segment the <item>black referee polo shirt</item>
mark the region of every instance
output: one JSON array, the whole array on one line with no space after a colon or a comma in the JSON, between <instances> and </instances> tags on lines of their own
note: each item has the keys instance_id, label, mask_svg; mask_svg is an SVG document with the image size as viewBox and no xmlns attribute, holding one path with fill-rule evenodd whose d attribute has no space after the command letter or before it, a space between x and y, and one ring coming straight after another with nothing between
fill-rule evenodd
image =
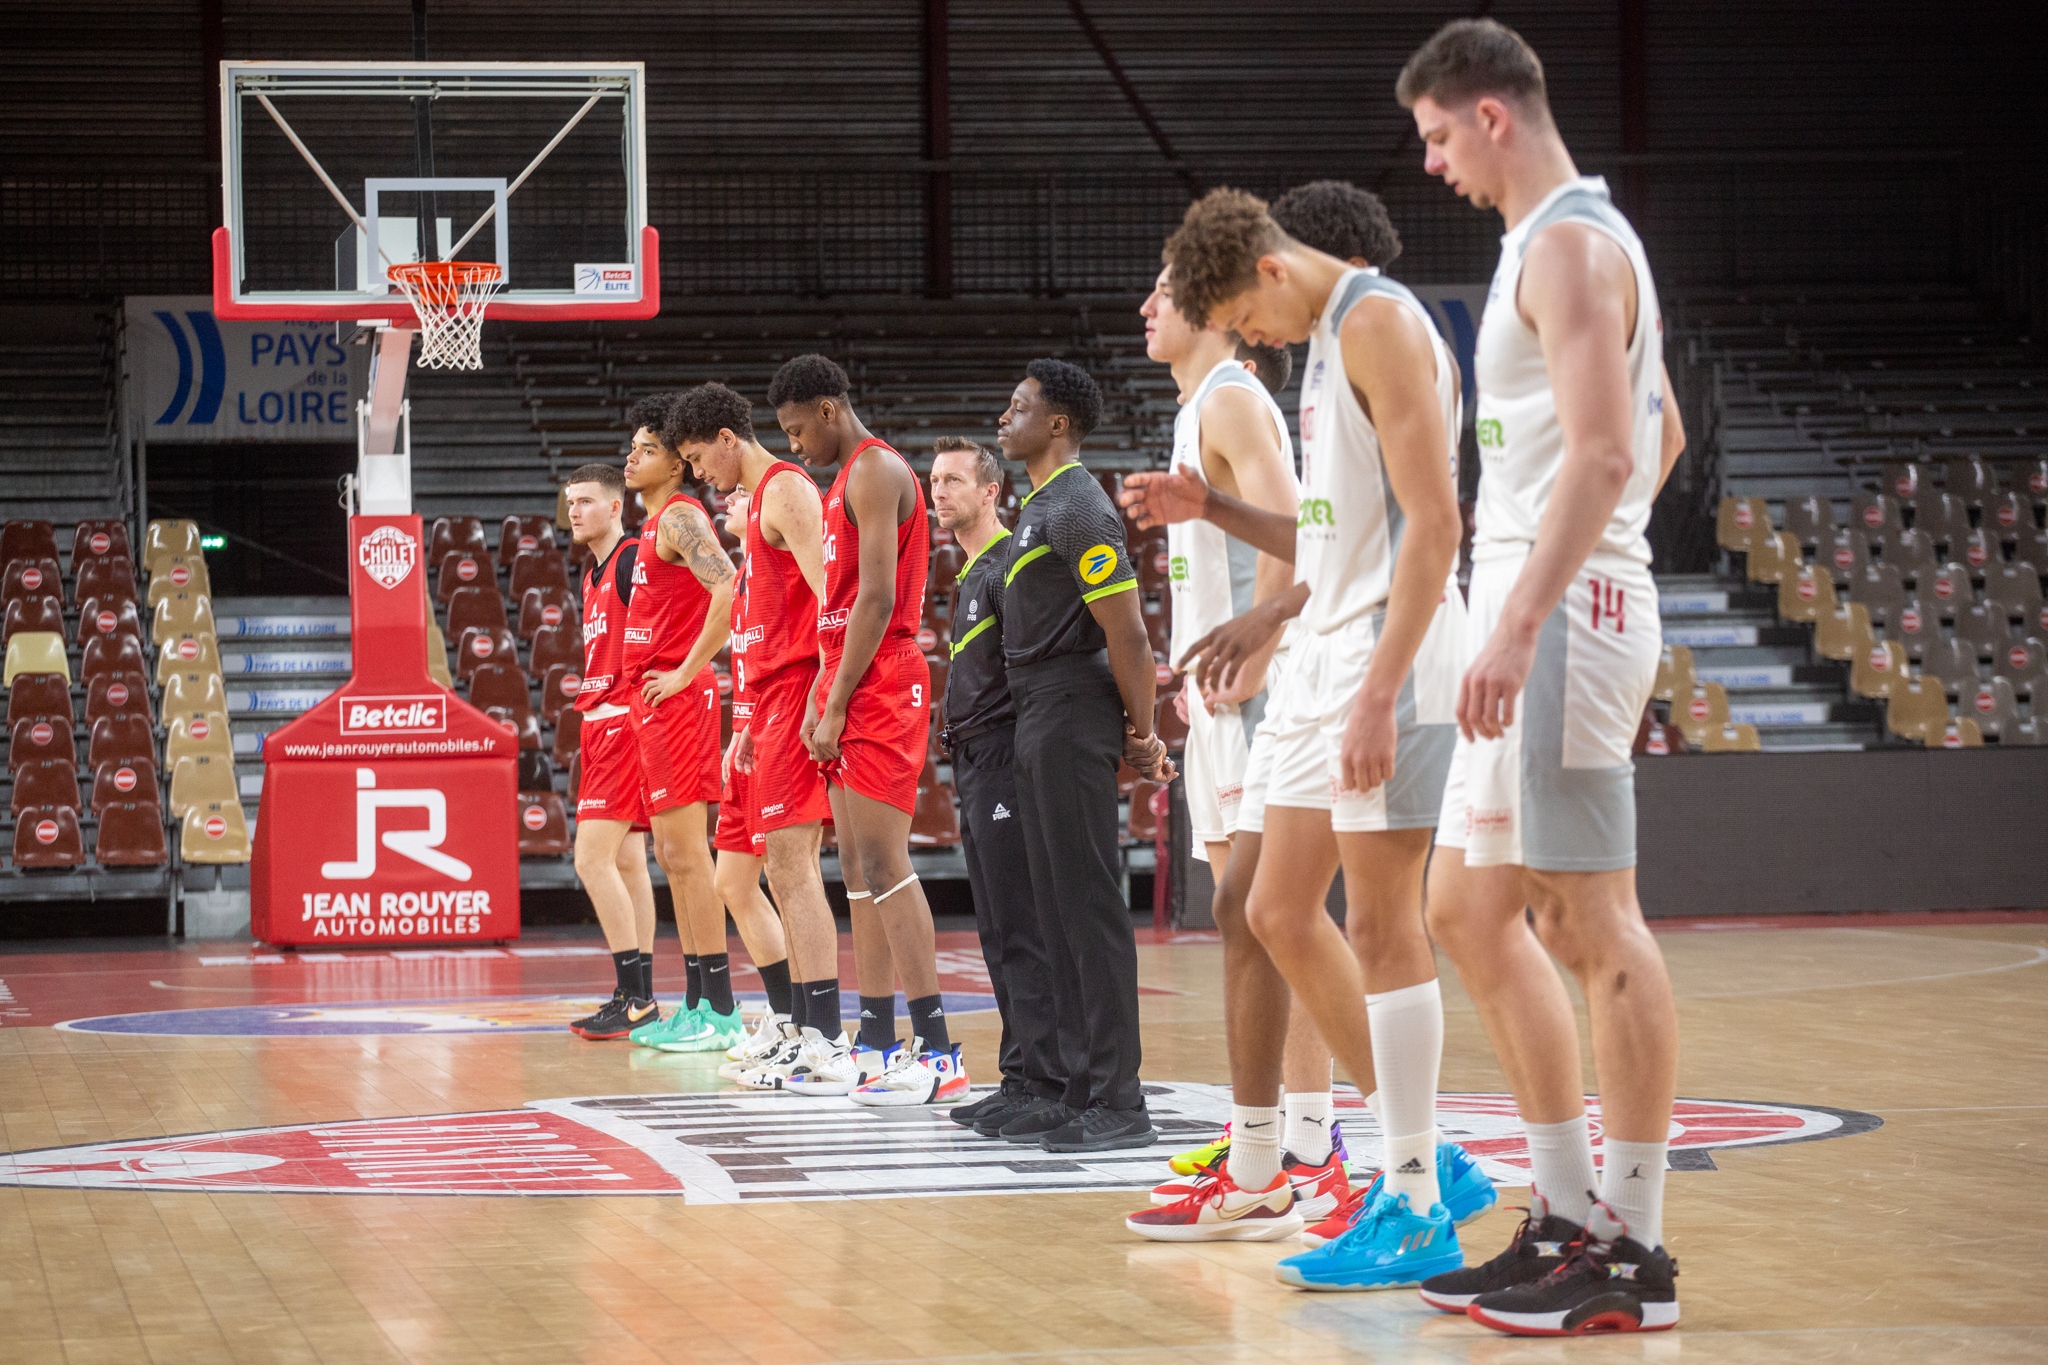
<instances>
[{"instance_id":1,"label":"black referee polo shirt","mask_svg":"<svg viewBox=\"0 0 2048 1365\"><path fill-rule=\"evenodd\" d=\"M959 574L952 626L954 634L945 700L945 717L948 730L956 735L1014 721L1017 709L1008 684L1001 622L1003 579L1007 566L1006 541L1012 532L999 527L994 538L963 566Z\"/></svg>"},{"instance_id":2,"label":"black referee polo shirt","mask_svg":"<svg viewBox=\"0 0 2048 1365\"><path fill-rule=\"evenodd\" d=\"M1138 588L1135 571L1128 558L1123 519L1105 491L1077 460L1060 466L1044 483L1025 496L1011 541L1003 594L1003 642L1007 666L1013 669L1064 656L1093 654L1106 648L1106 636L1087 607L1094 600Z\"/></svg>"}]
</instances>

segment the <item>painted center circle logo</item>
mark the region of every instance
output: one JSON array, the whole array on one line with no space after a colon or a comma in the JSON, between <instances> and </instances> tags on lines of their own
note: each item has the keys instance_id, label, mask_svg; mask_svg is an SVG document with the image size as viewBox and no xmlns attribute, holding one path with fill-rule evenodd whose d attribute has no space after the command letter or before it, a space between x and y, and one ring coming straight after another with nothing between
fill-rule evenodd
<instances>
[{"instance_id":1,"label":"painted center circle logo","mask_svg":"<svg viewBox=\"0 0 2048 1365\"><path fill-rule=\"evenodd\" d=\"M1091 586L1100 584L1110 577L1116 570L1119 560L1117 552L1114 547L1104 543L1092 547L1083 553L1080 559L1080 577Z\"/></svg>"}]
</instances>

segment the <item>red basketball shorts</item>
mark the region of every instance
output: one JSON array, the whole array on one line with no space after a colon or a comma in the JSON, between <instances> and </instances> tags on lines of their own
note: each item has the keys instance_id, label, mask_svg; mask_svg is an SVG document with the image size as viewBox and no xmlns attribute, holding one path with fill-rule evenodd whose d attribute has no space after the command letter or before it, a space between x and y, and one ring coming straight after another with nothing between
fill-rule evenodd
<instances>
[{"instance_id":1,"label":"red basketball shorts","mask_svg":"<svg viewBox=\"0 0 2048 1365\"><path fill-rule=\"evenodd\" d=\"M826 769L828 780L862 795L914 814L918 783L926 759L931 705L929 666L914 641L885 641L850 697L845 725L839 740L840 759ZM828 694L840 660L836 654L827 654L820 694Z\"/></svg>"},{"instance_id":2,"label":"red basketball shorts","mask_svg":"<svg viewBox=\"0 0 2048 1365\"><path fill-rule=\"evenodd\" d=\"M709 667L658 707L648 708L636 686L629 701L633 729L638 742L647 810L650 815L691 804L716 801L720 793L720 717L715 674Z\"/></svg>"},{"instance_id":3,"label":"red basketball shorts","mask_svg":"<svg viewBox=\"0 0 2048 1365\"><path fill-rule=\"evenodd\" d=\"M577 820L622 820L637 828L647 828L640 754L631 717L623 714L596 720L585 719L580 730L580 785L576 811Z\"/></svg>"},{"instance_id":4,"label":"red basketball shorts","mask_svg":"<svg viewBox=\"0 0 2048 1365\"><path fill-rule=\"evenodd\" d=\"M752 714L748 728L752 738L754 770L749 776L750 808L755 811L751 831L762 835L788 827L832 819L825 778L804 744L801 732L817 672L807 664L786 668L764 680L749 679Z\"/></svg>"},{"instance_id":5,"label":"red basketball shorts","mask_svg":"<svg viewBox=\"0 0 2048 1365\"><path fill-rule=\"evenodd\" d=\"M765 836L754 832L751 777L734 767L727 775L721 794L713 842L714 849L759 857L765 856ZM749 703L737 701L734 706L734 722L736 729L746 729L751 717Z\"/></svg>"}]
</instances>

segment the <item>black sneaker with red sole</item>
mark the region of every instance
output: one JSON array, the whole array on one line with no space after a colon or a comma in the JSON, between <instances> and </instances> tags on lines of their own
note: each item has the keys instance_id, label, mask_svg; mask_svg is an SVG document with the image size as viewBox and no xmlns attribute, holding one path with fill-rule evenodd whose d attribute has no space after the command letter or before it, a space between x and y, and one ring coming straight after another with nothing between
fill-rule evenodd
<instances>
[{"instance_id":1,"label":"black sneaker with red sole","mask_svg":"<svg viewBox=\"0 0 2048 1365\"><path fill-rule=\"evenodd\" d=\"M1548 1213L1548 1207L1541 1194L1532 1194L1532 1205L1518 1230L1505 1249L1489 1261L1428 1278L1419 1287L1420 1296L1432 1306L1446 1312L1463 1313L1481 1295L1512 1289L1542 1279L1563 1265L1573 1244L1583 1235L1579 1225Z\"/></svg>"},{"instance_id":2,"label":"black sneaker with red sole","mask_svg":"<svg viewBox=\"0 0 2048 1365\"><path fill-rule=\"evenodd\" d=\"M1596 1202L1588 1227L1571 1249L1564 1263L1539 1280L1479 1296L1466 1310L1473 1322L1516 1336L1581 1336L1666 1330L1678 1325L1679 1307L1674 1286L1679 1266L1662 1248L1649 1249L1626 1235L1626 1226Z\"/></svg>"}]
</instances>

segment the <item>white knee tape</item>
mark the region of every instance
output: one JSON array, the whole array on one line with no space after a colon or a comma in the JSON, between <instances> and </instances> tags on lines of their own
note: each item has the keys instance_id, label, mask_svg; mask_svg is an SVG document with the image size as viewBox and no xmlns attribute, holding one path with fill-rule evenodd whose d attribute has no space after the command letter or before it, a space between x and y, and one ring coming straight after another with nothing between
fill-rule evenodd
<instances>
[{"instance_id":1,"label":"white knee tape","mask_svg":"<svg viewBox=\"0 0 2048 1365\"><path fill-rule=\"evenodd\" d=\"M877 905L883 900L899 891L905 887L918 880L918 875L913 873L885 892L874 894L873 899Z\"/></svg>"},{"instance_id":2,"label":"white knee tape","mask_svg":"<svg viewBox=\"0 0 2048 1365\"><path fill-rule=\"evenodd\" d=\"M849 901L871 898L871 893L864 891L859 892L847 891L846 896Z\"/></svg>"}]
</instances>

